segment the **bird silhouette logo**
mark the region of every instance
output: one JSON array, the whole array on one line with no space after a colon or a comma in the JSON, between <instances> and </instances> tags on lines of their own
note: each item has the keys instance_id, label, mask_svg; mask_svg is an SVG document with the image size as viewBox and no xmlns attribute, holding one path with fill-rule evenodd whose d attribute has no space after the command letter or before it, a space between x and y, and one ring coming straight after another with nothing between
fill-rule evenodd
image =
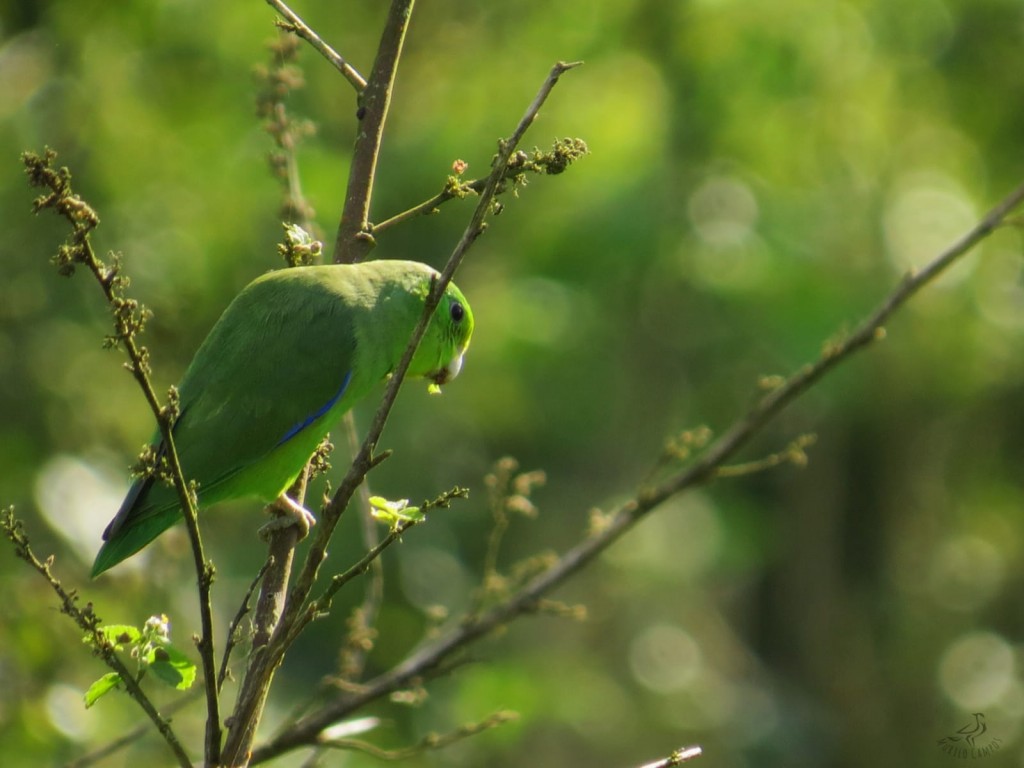
<instances>
[{"instance_id":1,"label":"bird silhouette logo","mask_svg":"<svg viewBox=\"0 0 1024 768\"><path fill-rule=\"evenodd\" d=\"M978 741L988 729L984 713L972 713L973 720L964 725L956 731L938 740L939 746L946 752L957 757L984 757L998 750L1001 745L1001 740L997 738L990 738L983 741Z\"/></svg>"},{"instance_id":2,"label":"bird silhouette logo","mask_svg":"<svg viewBox=\"0 0 1024 768\"><path fill-rule=\"evenodd\" d=\"M975 745L975 740L987 730L987 726L985 722L985 717L983 713L973 713L974 721L965 725L953 734L946 736L939 740L939 744L948 743L955 743L964 740L972 749Z\"/></svg>"}]
</instances>

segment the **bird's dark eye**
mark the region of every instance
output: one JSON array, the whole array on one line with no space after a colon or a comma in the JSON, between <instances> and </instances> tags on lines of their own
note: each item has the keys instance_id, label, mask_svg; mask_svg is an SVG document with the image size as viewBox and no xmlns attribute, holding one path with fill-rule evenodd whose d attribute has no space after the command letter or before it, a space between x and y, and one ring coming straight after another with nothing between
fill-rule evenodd
<instances>
[{"instance_id":1,"label":"bird's dark eye","mask_svg":"<svg viewBox=\"0 0 1024 768\"><path fill-rule=\"evenodd\" d=\"M453 301L450 306L450 316L453 321L457 323L461 321L465 314L465 310L461 303L457 301Z\"/></svg>"}]
</instances>

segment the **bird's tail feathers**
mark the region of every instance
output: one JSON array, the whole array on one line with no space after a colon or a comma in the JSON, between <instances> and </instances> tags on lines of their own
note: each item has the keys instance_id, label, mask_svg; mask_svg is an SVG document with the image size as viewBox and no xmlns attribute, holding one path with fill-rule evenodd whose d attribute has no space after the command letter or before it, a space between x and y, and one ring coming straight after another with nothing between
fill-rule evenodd
<instances>
[{"instance_id":1,"label":"bird's tail feathers","mask_svg":"<svg viewBox=\"0 0 1024 768\"><path fill-rule=\"evenodd\" d=\"M181 519L180 509L176 506L152 511L143 517L132 520L129 526L122 525L113 531L109 536L105 534L105 540L98 553L91 572L93 578L138 552L154 539ZM113 522L107 531L113 527Z\"/></svg>"}]
</instances>

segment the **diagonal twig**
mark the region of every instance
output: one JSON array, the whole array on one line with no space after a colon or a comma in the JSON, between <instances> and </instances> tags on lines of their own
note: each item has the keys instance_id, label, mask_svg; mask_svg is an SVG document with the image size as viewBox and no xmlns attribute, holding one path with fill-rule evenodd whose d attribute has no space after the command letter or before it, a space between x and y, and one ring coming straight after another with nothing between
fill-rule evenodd
<instances>
[{"instance_id":1,"label":"diagonal twig","mask_svg":"<svg viewBox=\"0 0 1024 768\"><path fill-rule=\"evenodd\" d=\"M361 92L366 86L366 81L350 64L318 35L293 11L281 0L267 0L268 4L272 6L286 21L277 23L279 27L300 37L308 42L319 52L350 82L357 92Z\"/></svg>"},{"instance_id":2,"label":"diagonal twig","mask_svg":"<svg viewBox=\"0 0 1024 768\"><path fill-rule=\"evenodd\" d=\"M169 390L167 405L161 405L150 378L149 351L136 340L149 314L136 301L125 296L126 278L120 274L120 261L107 264L96 255L90 235L101 221L93 209L73 192L70 173L66 167L55 170L56 152L48 148L42 156L29 152L22 155L30 185L50 190L34 200L33 209L36 213L49 208L66 219L73 229L70 241L59 247L55 261L62 274L72 275L76 264L83 264L95 278L112 313L115 333L107 339L110 346L123 345L128 358L126 365L138 384L157 422L163 444L163 456L176 491L189 537L197 579L202 632L196 643L203 667L208 717L205 734L205 754L208 765L219 762L221 740L220 710L217 692L211 591L215 573L212 563L206 559L199 529L194 485L187 481L178 456L173 435L173 425L178 413L177 389Z\"/></svg>"},{"instance_id":3,"label":"diagonal twig","mask_svg":"<svg viewBox=\"0 0 1024 768\"><path fill-rule=\"evenodd\" d=\"M803 367L762 399L705 450L695 463L659 484L645 488L607 515L600 529L562 555L550 568L538 575L503 602L461 624L444 635L416 650L400 663L355 691L336 698L277 735L274 739L254 752L252 763L263 762L300 746L315 743L320 732L363 706L393 692L444 664L452 655L520 615L535 611L540 600L613 544L638 521L677 493L714 481L720 468L790 403L859 350L884 337L884 323L916 293L1005 222L1010 212L1024 201L1024 183L991 209L974 227L922 269L908 274L845 340L829 346L816 361Z\"/></svg>"},{"instance_id":4,"label":"diagonal twig","mask_svg":"<svg viewBox=\"0 0 1024 768\"><path fill-rule=\"evenodd\" d=\"M512 152L539 109L544 99L537 98L529 108L510 139L500 142L500 150L493 163L493 169L469 224L426 300L424 312L401 361L396 366L363 444L325 513L307 557L306 563L296 582L282 624L294 622L304 608L306 599L316 578L319 567L326 555L326 547L340 514L365 476L376 462L374 451L405 374L430 318L453 274L463 260L468 249L484 229L485 221L495 194L498 182ZM552 71L541 90L545 99L560 75L575 65L559 63Z\"/></svg>"}]
</instances>

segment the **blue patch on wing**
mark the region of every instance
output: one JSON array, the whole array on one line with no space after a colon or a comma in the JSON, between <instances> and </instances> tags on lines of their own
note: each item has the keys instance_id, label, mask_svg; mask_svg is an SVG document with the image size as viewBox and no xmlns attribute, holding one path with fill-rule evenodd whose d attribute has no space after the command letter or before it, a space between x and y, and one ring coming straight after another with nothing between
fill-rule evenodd
<instances>
[{"instance_id":1,"label":"blue patch on wing","mask_svg":"<svg viewBox=\"0 0 1024 768\"><path fill-rule=\"evenodd\" d=\"M277 445L281 445L293 437L329 411L338 401L341 398L350 382L352 375L352 371L349 371L345 376L340 387L332 397L314 413L310 415L287 431L285 435L280 439Z\"/></svg>"}]
</instances>

